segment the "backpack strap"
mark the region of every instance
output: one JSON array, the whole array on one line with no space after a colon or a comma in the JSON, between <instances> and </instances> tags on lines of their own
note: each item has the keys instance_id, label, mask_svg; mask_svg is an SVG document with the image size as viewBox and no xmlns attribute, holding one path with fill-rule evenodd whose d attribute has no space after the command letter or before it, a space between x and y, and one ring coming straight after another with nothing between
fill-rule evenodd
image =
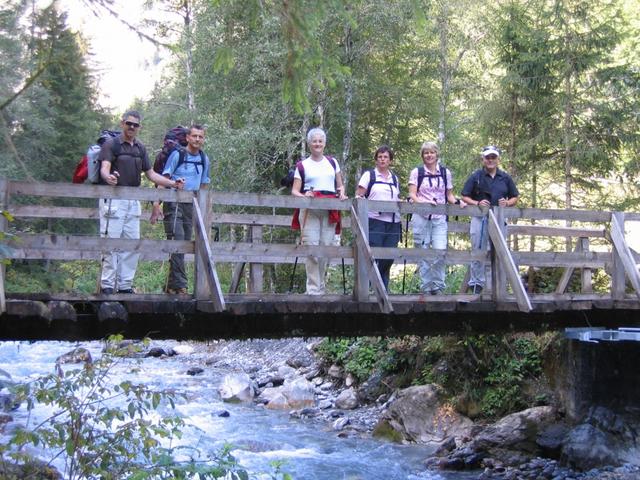
<instances>
[{"instance_id":1,"label":"backpack strap","mask_svg":"<svg viewBox=\"0 0 640 480\"><path fill-rule=\"evenodd\" d=\"M370 177L368 186L365 194L365 198L368 198L371 192L373 185L377 183L382 184L395 186L399 191L399 185L398 178L394 172L390 171L392 178L392 184L386 183L388 182L377 181L376 175L375 173L375 169L368 170Z\"/></svg>"},{"instance_id":2,"label":"backpack strap","mask_svg":"<svg viewBox=\"0 0 640 480\"><path fill-rule=\"evenodd\" d=\"M305 178L304 167L302 161L298 161L296 164L296 169L299 171L301 179L301 193L305 193L306 191L304 188L305 182ZM325 155L326 159L327 158L334 170L334 175L337 171L337 166L335 161L333 157L327 156Z\"/></svg>"},{"instance_id":3,"label":"backpack strap","mask_svg":"<svg viewBox=\"0 0 640 480\"><path fill-rule=\"evenodd\" d=\"M417 186L416 190L418 191L425 177L429 176L430 178L435 176L427 173L424 165L418 167L418 173ZM439 164L440 171L438 176L442 177L445 190L445 196L448 189L447 180L447 167L441 164Z\"/></svg>"}]
</instances>

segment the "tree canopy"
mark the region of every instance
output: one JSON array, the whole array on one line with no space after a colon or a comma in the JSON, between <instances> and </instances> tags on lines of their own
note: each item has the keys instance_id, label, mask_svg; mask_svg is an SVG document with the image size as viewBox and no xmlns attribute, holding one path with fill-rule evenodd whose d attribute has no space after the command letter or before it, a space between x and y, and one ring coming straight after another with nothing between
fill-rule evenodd
<instances>
[{"instance_id":1,"label":"tree canopy","mask_svg":"<svg viewBox=\"0 0 640 480\"><path fill-rule=\"evenodd\" d=\"M404 184L411 168L420 163L419 150L423 141L432 140L440 143L443 162L453 170L456 191L478 164L478 153L484 144L497 144L503 151L503 166L513 174L521 189L523 205L535 206L631 208L636 205L635 178L640 168L638 160L640 61L638 50L640 5L637 0L607 0L596 4L582 0L520 0L473 2L466 0L332 0L328 1L148 0L148 20L133 26L142 33L140 41L155 41L171 52L172 63L147 99L135 102L146 118L143 139L152 148L160 144L163 132L175 124L204 123L208 130L207 150L212 158L216 189L273 192L291 163L305 155L304 135L311 126L322 126L328 133L328 151L341 162L351 192L360 171L372 165L372 155L379 144L388 143L396 152L395 168ZM94 102L98 95L88 67L84 39L66 26L64 14L53 5L40 11L19 0L12 0L0 10L0 47L6 60L0 67L0 153L2 176L63 180L101 126L111 126ZM113 6L106 0L85 0L98 14L113 15Z\"/></svg>"}]
</instances>

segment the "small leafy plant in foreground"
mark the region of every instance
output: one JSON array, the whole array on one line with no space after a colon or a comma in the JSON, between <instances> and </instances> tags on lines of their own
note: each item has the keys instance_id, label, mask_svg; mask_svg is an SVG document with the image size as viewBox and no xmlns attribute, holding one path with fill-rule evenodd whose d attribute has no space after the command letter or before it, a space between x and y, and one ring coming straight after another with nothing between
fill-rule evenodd
<instances>
[{"instance_id":1,"label":"small leafy plant in foreground","mask_svg":"<svg viewBox=\"0 0 640 480\"><path fill-rule=\"evenodd\" d=\"M103 355L96 362L88 362L82 367L54 373L15 387L16 398L28 408L29 416L26 426L17 430L8 445L0 445L0 478L57 478L50 466L55 465L66 480L94 478L106 480L183 479L216 479L243 480L249 478L247 472L239 467L228 446L217 452L205 454L197 449L173 444L180 439L184 421L177 415L153 415L160 405L165 405L175 409L176 393L167 391L154 391L142 384L136 384L126 380L114 382L113 368L124 359L114 356L116 341L108 342ZM46 456L51 460L42 464L41 471L29 477L22 476L24 469L34 464L33 452L40 449L39 458ZM53 413L47 418L33 425L32 412L39 403L53 408Z\"/></svg>"}]
</instances>

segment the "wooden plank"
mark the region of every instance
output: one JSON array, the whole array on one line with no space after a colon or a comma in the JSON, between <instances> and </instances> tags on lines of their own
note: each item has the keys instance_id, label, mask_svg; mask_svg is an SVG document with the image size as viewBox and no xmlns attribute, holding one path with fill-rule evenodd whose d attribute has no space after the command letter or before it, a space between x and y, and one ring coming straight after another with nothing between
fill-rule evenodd
<instances>
[{"instance_id":1,"label":"wooden plank","mask_svg":"<svg viewBox=\"0 0 640 480\"><path fill-rule=\"evenodd\" d=\"M71 219L88 219L95 220L99 218L98 208L68 207L33 205L12 205L9 209L10 213L15 217L20 218L48 218Z\"/></svg>"},{"instance_id":2,"label":"wooden plank","mask_svg":"<svg viewBox=\"0 0 640 480\"><path fill-rule=\"evenodd\" d=\"M493 212L489 210L488 225L489 236L492 242L493 248L495 250L497 259L501 264L510 283L520 310L526 312L530 312L532 308L529 298L522 284L518 270L514 261L510 254L508 247L502 233L501 227Z\"/></svg>"},{"instance_id":3,"label":"wooden plank","mask_svg":"<svg viewBox=\"0 0 640 480\"><path fill-rule=\"evenodd\" d=\"M170 254L175 253L194 253L193 242L182 240L125 239L115 238L104 238L89 236L74 236L70 235L42 234L35 235L18 233L11 242L12 247L18 249L45 250L49 249L94 251L98 252L121 251L144 253L147 249L158 253Z\"/></svg>"},{"instance_id":4,"label":"wooden plank","mask_svg":"<svg viewBox=\"0 0 640 480\"><path fill-rule=\"evenodd\" d=\"M512 255L517 264L521 265L545 267L564 267L587 268L603 268L612 261L612 255L608 252L600 252L590 251L588 252L512 252Z\"/></svg>"},{"instance_id":5,"label":"wooden plank","mask_svg":"<svg viewBox=\"0 0 640 480\"><path fill-rule=\"evenodd\" d=\"M560 294L565 292L569 284L571 278L576 267L567 267L564 271L559 281L555 291ZM588 245L588 237L583 239L579 239L574 250L576 252L581 252L589 250ZM590 289L590 275L591 269L584 267L586 268L582 268L583 284L583 292L586 278L585 273L584 275L585 270L589 272L588 279L589 287ZM585 248L585 242L581 241L585 239L587 248Z\"/></svg>"},{"instance_id":6,"label":"wooden plank","mask_svg":"<svg viewBox=\"0 0 640 480\"><path fill-rule=\"evenodd\" d=\"M208 235L209 230L206 225L200 207L198 203L198 199L194 198L193 201L195 217L195 241L197 253L196 256L196 262L202 262L203 274L208 283L209 289L209 296L214 306L216 311L221 312L226 309L225 302L222 292L216 269L215 264L212 258L210 245ZM201 194L200 199L207 198ZM207 201L202 203L207 206ZM197 300L203 300L197 296Z\"/></svg>"},{"instance_id":7,"label":"wooden plank","mask_svg":"<svg viewBox=\"0 0 640 480\"><path fill-rule=\"evenodd\" d=\"M502 302L506 301L507 289L507 285L505 269L503 262L498 261L497 257L499 254L498 249L493 246L490 251L491 253L491 294L494 301L498 302ZM493 211L495 216L501 238L505 240L504 211L504 207L495 207ZM508 252L508 246L505 245Z\"/></svg>"},{"instance_id":8,"label":"wooden plank","mask_svg":"<svg viewBox=\"0 0 640 480\"><path fill-rule=\"evenodd\" d=\"M229 193L217 192L210 192L212 205L246 206L261 207L292 208L290 209L298 208L302 209L307 208L322 210L335 210L348 211L350 208L350 203L342 200L330 198L297 197L290 195L275 195L233 192Z\"/></svg>"},{"instance_id":9,"label":"wooden plank","mask_svg":"<svg viewBox=\"0 0 640 480\"><path fill-rule=\"evenodd\" d=\"M548 236L573 237L586 237L605 238L606 232L606 228L592 228L570 227L535 225L513 224L508 226L508 235L525 235Z\"/></svg>"},{"instance_id":10,"label":"wooden plank","mask_svg":"<svg viewBox=\"0 0 640 480\"><path fill-rule=\"evenodd\" d=\"M414 263L423 260L442 260L447 264L463 264L473 260L486 261L489 259L489 252L476 250L472 251L466 250L462 251L458 250L441 250L417 248L399 248L377 247L370 247L372 254L375 258L382 258L393 259L397 262L405 261Z\"/></svg>"},{"instance_id":11,"label":"wooden plank","mask_svg":"<svg viewBox=\"0 0 640 480\"><path fill-rule=\"evenodd\" d=\"M253 262L249 264L249 290L253 293L261 293L263 290L263 267L261 263ZM262 244L262 227L254 225L249 227L251 242L255 244Z\"/></svg>"},{"instance_id":12,"label":"wooden plank","mask_svg":"<svg viewBox=\"0 0 640 480\"><path fill-rule=\"evenodd\" d=\"M614 252L615 264L621 264L626 274L638 297L640 298L640 275L632 255L624 237L624 214L620 212L614 212L611 219L610 232L611 238L615 248ZM616 295L613 297L617 299L621 289L624 293L625 281L616 283Z\"/></svg>"},{"instance_id":13,"label":"wooden plank","mask_svg":"<svg viewBox=\"0 0 640 480\"><path fill-rule=\"evenodd\" d=\"M358 215L362 215L362 218L367 218L368 210L368 199L364 198L357 198L355 201L355 208L352 207L352 211L351 215L353 224L357 223L356 227L353 231L355 237L362 236L361 242L356 241L353 246L354 266L354 294L357 301L362 301L369 296L369 284L370 284L368 263L365 257L366 253L359 245L368 245L368 222L359 229L357 225L362 225L357 221Z\"/></svg>"},{"instance_id":14,"label":"wooden plank","mask_svg":"<svg viewBox=\"0 0 640 480\"><path fill-rule=\"evenodd\" d=\"M592 280L592 273L591 269L587 267L583 267L581 270L581 293L590 293L593 291ZM590 250L590 242L589 238L581 237L583 238L578 238L577 245L582 253Z\"/></svg>"},{"instance_id":15,"label":"wooden plank","mask_svg":"<svg viewBox=\"0 0 640 480\"><path fill-rule=\"evenodd\" d=\"M368 233L360 222L360 218L367 218L367 211L366 199L355 199L356 206L352 206L351 211L353 228L357 249L356 259L358 260L357 267L365 266L380 308L382 312L387 313L393 312L393 308L374 259L369 249L368 240ZM368 295L368 283L367 285L367 297Z\"/></svg>"},{"instance_id":16,"label":"wooden plank","mask_svg":"<svg viewBox=\"0 0 640 480\"><path fill-rule=\"evenodd\" d=\"M290 228L291 224L291 215L247 214L220 213L212 212L212 223L218 224L235 225L254 225L278 227ZM341 226L343 230L350 228L350 217L344 215L341 220Z\"/></svg>"},{"instance_id":17,"label":"wooden plank","mask_svg":"<svg viewBox=\"0 0 640 480\"><path fill-rule=\"evenodd\" d=\"M610 222L611 212L591 210L559 209L518 208L513 207L505 208L505 218L518 218L538 220L570 220L583 222L602 223Z\"/></svg>"},{"instance_id":18,"label":"wooden plank","mask_svg":"<svg viewBox=\"0 0 640 480\"><path fill-rule=\"evenodd\" d=\"M7 180L3 178L0 178L0 242L5 243L5 239L4 236L8 229L8 221L4 214L4 212L7 208L9 204L9 188ZM6 272L4 263L0 261L0 315L7 311L5 284ZM0 260L4 260L2 257Z\"/></svg>"},{"instance_id":19,"label":"wooden plank","mask_svg":"<svg viewBox=\"0 0 640 480\"><path fill-rule=\"evenodd\" d=\"M193 198L193 192L168 189L164 189L99 185L45 182L31 183L33 182L9 181L9 191L12 196L27 195L49 197L74 198L112 198L148 201L158 200L176 202L191 202Z\"/></svg>"},{"instance_id":20,"label":"wooden plank","mask_svg":"<svg viewBox=\"0 0 640 480\"><path fill-rule=\"evenodd\" d=\"M241 262L235 264L233 269L231 282L229 290L229 293L232 294L238 293L239 288L241 280L242 280L242 276L246 262ZM282 263L281 261L277 263ZM215 260L215 254L214 257Z\"/></svg>"}]
</instances>

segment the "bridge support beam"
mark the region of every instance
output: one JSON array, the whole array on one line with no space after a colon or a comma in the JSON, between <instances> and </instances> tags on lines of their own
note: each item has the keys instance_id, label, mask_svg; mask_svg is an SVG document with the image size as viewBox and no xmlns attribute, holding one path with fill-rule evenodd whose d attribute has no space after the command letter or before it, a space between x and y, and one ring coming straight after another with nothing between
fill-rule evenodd
<instances>
[{"instance_id":1,"label":"bridge support beam","mask_svg":"<svg viewBox=\"0 0 640 480\"><path fill-rule=\"evenodd\" d=\"M0 241L3 241L3 238L7 232L8 222L5 212L7 211L9 200L8 183L6 179L0 177ZM5 313L6 311L5 273L5 267L4 263L0 262L0 314ZM0 256L0 260L3 260L2 256Z\"/></svg>"},{"instance_id":2,"label":"bridge support beam","mask_svg":"<svg viewBox=\"0 0 640 480\"><path fill-rule=\"evenodd\" d=\"M636 295L640 298L640 277L633 257L624 237L624 212L613 212L611 220L610 231L611 240L614 246L613 252L614 254L614 268L612 274L612 295L615 299L624 297L626 285L625 280L625 273L635 291Z\"/></svg>"},{"instance_id":3,"label":"bridge support beam","mask_svg":"<svg viewBox=\"0 0 640 480\"><path fill-rule=\"evenodd\" d=\"M364 301L368 300L369 294L369 280L370 280L379 305L382 312L387 313L393 312L393 308L374 259L372 255L368 241L368 222L365 228L359 219L368 218L366 199L355 199L356 205L351 207L352 223L352 228L356 243L356 250L355 254L357 277L356 299L359 301ZM363 280L367 280L366 284Z\"/></svg>"},{"instance_id":4,"label":"bridge support beam","mask_svg":"<svg viewBox=\"0 0 640 480\"><path fill-rule=\"evenodd\" d=\"M195 218L195 235L196 281L196 299L200 300L211 299L214 306L215 311L221 312L225 310L225 303L215 265L212 259L212 254L208 234L210 230L208 227L208 222L205 222L200 205L202 205L206 208L205 212L208 212L208 201L207 190L199 192L198 198L193 199ZM208 288L209 289L205 289L205 281Z\"/></svg>"},{"instance_id":5,"label":"bridge support beam","mask_svg":"<svg viewBox=\"0 0 640 480\"><path fill-rule=\"evenodd\" d=\"M489 211L488 223L488 227L489 236L493 246L494 258L492 269L502 277L493 280L495 288L493 294L496 298L496 301L501 301L503 297L506 297L506 283L503 278L506 274L514 294L520 311L526 312L530 312L533 308L527 293L521 281L518 269L511 255L503 235L502 227L505 221L498 221L493 211Z\"/></svg>"}]
</instances>

